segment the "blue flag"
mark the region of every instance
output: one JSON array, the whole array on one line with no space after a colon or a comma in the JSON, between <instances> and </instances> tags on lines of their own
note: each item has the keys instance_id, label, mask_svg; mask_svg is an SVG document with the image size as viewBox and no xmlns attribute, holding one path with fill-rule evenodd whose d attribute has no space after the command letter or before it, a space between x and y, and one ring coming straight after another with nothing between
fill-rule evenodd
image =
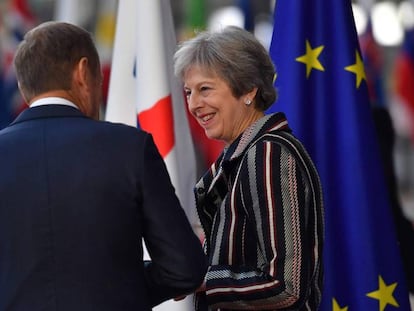
<instances>
[{"instance_id":1,"label":"blue flag","mask_svg":"<svg viewBox=\"0 0 414 311\"><path fill-rule=\"evenodd\" d=\"M249 31L253 31L255 27L254 22L254 18L255 12L252 0L237 0L237 5L243 13L244 19L244 28Z\"/></svg>"},{"instance_id":2,"label":"blue flag","mask_svg":"<svg viewBox=\"0 0 414 311\"><path fill-rule=\"evenodd\" d=\"M275 85L279 94L279 100L268 110L285 112L295 135L304 143L315 163L320 174L323 189L325 210L324 284L322 304L320 310L340 311L350 310L376 311L391 310L410 310L408 296L387 192L371 112L364 68L353 17L350 0L276 0L274 17L274 29L270 51L277 70Z\"/></svg>"}]
</instances>

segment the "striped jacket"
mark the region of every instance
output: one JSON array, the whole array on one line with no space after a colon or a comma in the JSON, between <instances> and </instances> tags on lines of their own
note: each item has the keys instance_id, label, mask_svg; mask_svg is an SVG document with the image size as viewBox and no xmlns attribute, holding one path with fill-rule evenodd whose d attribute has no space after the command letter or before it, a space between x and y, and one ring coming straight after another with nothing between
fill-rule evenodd
<instances>
[{"instance_id":1,"label":"striped jacket","mask_svg":"<svg viewBox=\"0 0 414 311\"><path fill-rule=\"evenodd\" d=\"M206 292L196 295L196 310L317 310L321 299L322 275L322 251L324 232L322 193L318 175L312 161L302 145L290 132L287 121L282 113L264 116L249 128L227 148L196 185L195 190L197 210L205 235L204 249L209 259L209 269L206 275Z\"/></svg>"}]
</instances>

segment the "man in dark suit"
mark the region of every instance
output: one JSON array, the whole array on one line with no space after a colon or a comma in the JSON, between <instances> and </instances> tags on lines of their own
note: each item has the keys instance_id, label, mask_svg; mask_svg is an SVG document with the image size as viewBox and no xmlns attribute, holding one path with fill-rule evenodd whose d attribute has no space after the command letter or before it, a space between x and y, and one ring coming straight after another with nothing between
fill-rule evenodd
<instances>
[{"instance_id":1,"label":"man in dark suit","mask_svg":"<svg viewBox=\"0 0 414 311\"><path fill-rule=\"evenodd\" d=\"M37 27L26 34L15 55L15 67L21 93L29 106L12 124L0 132L0 311L42 311L124 310L144 311L168 299L190 293L202 283L206 269L206 264L200 243L189 224L176 196L164 163L155 146L151 135L132 127L98 121L102 79L98 54L89 33L79 27L65 23L49 22ZM142 238L153 261L147 264L143 261Z\"/></svg>"}]
</instances>

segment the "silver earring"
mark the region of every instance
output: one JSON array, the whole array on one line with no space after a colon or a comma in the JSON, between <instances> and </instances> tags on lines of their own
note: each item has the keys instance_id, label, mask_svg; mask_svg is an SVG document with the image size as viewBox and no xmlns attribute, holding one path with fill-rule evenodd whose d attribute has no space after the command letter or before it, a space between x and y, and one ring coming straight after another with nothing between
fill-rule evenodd
<instances>
[{"instance_id":1,"label":"silver earring","mask_svg":"<svg viewBox=\"0 0 414 311\"><path fill-rule=\"evenodd\" d=\"M245 101L245 103L248 107L252 102L252 100L248 99Z\"/></svg>"}]
</instances>

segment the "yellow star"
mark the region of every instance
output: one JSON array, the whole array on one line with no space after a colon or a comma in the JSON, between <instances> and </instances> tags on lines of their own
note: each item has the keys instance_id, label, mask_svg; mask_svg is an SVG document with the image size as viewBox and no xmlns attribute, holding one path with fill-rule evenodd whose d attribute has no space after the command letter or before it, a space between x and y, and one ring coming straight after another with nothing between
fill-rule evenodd
<instances>
[{"instance_id":1,"label":"yellow star","mask_svg":"<svg viewBox=\"0 0 414 311\"><path fill-rule=\"evenodd\" d=\"M312 69L316 69L324 72L324 68L318 59L319 56L324 48L324 46L320 46L313 49L312 48L308 40L306 40L306 54L296 58L296 61L306 64L307 72L307 78L308 78L310 74Z\"/></svg>"},{"instance_id":2,"label":"yellow star","mask_svg":"<svg viewBox=\"0 0 414 311\"><path fill-rule=\"evenodd\" d=\"M358 51L355 52L356 56L356 60L355 64L345 67L345 70L351 72L353 72L356 76L356 85L358 89L360 85L362 81L362 80L366 80L366 76L364 68L364 65L360 55Z\"/></svg>"},{"instance_id":3,"label":"yellow star","mask_svg":"<svg viewBox=\"0 0 414 311\"><path fill-rule=\"evenodd\" d=\"M397 282L390 285L386 285L382 277L380 275L379 277L379 289L376 291L371 292L367 294L368 297L373 298L379 300L380 306L380 311L383 311L387 305L388 304L393 305L391 306L399 307L399 305L393 296L393 292L397 286Z\"/></svg>"},{"instance_id":4,"label":"yellow star","mask_svg":"<svg viewBox=\"0 0 414 311\"><path fill-rule=\"evenodd\" d=\"M333 303L333 311L347 311L348 309L348 307L341 308L335 298L332 299Z\"/></svg>"}]
</instances>

